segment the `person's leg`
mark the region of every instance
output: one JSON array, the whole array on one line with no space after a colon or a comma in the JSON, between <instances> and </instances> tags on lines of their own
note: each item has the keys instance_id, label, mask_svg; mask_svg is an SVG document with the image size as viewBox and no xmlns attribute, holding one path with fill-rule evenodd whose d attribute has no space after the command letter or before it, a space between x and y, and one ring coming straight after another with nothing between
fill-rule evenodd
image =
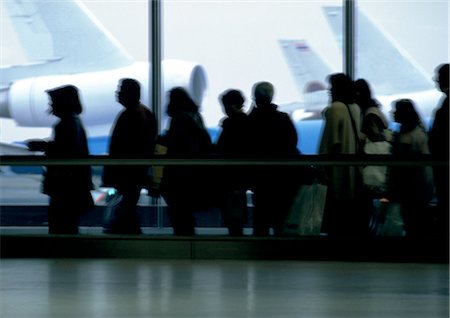
<instances>
[{"instance_id":1,"label":"person's leg","mask_svg":"<svg viewBox=\"0 0 450 318\"><path fill-rule=\"evenodd\" d=\"M193 215L193 211L189 209L176 204L172 205L168 205L167 209L170 221L174 230L174 234L178 236L190 236L195 235L195 220Z\"/></svg>"},{"instance_id":2,"label":"person's leg","mask_svg":"<svg viewBox=\"0 0 450 318\"><path fill-rule=\"evenodd\" d=\"M48 216L49 234L78 234L78 213L76 204L72 204L67 198L65 198L54 196L50 198L48 210Z\"/></svg>"},{"instance_id":3,"label":"person's leg","mask_svg":"<svg viewBox=\"0 0 450 318\"><path fill-rule=\"evenodd\" d=\"M140 219L137 210L137 203L139 199L141 187L135 186L129 186L118 192L121 198L117 205L113 207L113 211L111 213L110 220L108 220L108 223L104 229L104 233L111 234L141 234L142 232L140 226Z\"/></svg>"},{"instance_id":4,"label":"person's leg","mask_svg":"<svg viewBox=\"0 0 450 318\"><path fill-rule=\"evenodd\" d=\"M229 235L234 236L242 236L243 234L244 219L247 214L247 205L246 192L239 190L230 190L225 193L221 206L222 212L224 218L224 222L229 231Z\"/></svg>"},{"instance_id":5,"label":"person's leg","mask_svg":"<svg viewBox=\"0 0 450 318\"><path fill-rule=\"evenodd\" d=\"M253 235L258 236L267 236L271 233L269 231L270 229L270 220L271 206L269 206L269 201L267 197L268 194L264 191L260 189L255 189L253 199L254 206L253 213Z\"/></svg>"}]
</instances>

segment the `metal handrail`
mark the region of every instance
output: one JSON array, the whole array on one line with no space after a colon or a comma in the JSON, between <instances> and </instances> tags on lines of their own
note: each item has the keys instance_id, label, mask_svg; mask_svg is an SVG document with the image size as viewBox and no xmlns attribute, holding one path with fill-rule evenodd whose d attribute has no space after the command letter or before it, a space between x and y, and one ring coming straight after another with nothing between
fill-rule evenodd
<instances>
[{"instance_id":1,"label":"metal handrail","mask_svg":"<svg viewBox=\"0 0 450 318\"><path fill-rule=\"evenodd\" d=\"M211 155L213 156L193 157L176 157L164 155L157 155L147 158L113 158L106 155L97 155L84 158L52 158L42 155L32 155L28 156L16 155L8 155L0 156L0 166L31 166L76 165L90 165L94 166L117 165L150 165L173 166L179 165L188 166L312 166L364 166L368 165L387 166L449 166L449 161L435 158L431 155L404 156L380 155L343 155L301 155L294 157L285 158L279 157L267 158L245 157L233 158Z\"/></svg>"}]
</instances>

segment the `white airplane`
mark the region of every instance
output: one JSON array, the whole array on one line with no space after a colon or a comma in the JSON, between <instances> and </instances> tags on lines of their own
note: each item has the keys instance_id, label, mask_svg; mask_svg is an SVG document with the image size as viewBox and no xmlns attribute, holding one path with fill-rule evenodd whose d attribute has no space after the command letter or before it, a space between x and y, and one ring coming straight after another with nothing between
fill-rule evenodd
<instances>
[{"instance_id":1,"label":"white airplane","mask_svg":"<svg viewBox=\"0 0 450 318\"><path fill-rule=\"evenodd\" d=\"M121 108L116 105L115 93L119 79L125 77L135 78L141 83L143 88L149 88L150 64L146 62L135 62L126 51L97 20L80 1L51 1L43 0L29 1L9 0L2 3L10 19L30 63L23 65L13 65L0 68L0 118L12 118L17 125L25 127L50 127L56 118L48 114L48 97L45 91L50 88L68 84L79 87L84 108L82 119L88 131L90 151L94 154L105 153L111 125ZM207 79L204 67L194 62L179 60L162 60L163 86L165 92L176 86L183 86L200 106L207 87ZM25 150L18 144L15 150L13 145L2 145L0 154L24 154ZM150 106L148 90L142 89L142 102Z\"/></svg>"},{"instance_id":2,"label":"white airplane","mask_svg":"<svg viewBox=\"0 0 450 318\"><path fill-rule=\"evenodd\" d=\"M84 110L82 117L88 131L91 154L105 154L112 122L121 108L117 106L114 94L119 78L130 77L138 79L144 88L149 87L150 64L146 62L135 62L126 51L79 1L51 1L43 0L29 1L9 0L2 3L13 25L30 63L0 68L0 117L13 119L20 127L50 127L56 118L47 114L48 104L47 89L66 84L76 85L80 89ZM441 95L418 65L360 10L358 10L358 31L365 36L358 40L358 76L368 80L376 97L383 104L385 113L389 111L391 101L398 98L411 98L416 102L424 118L429 118ZM329 103L326 80L326 76L337 71L315 52L306 40L279 40L280 45L303 97L302 101L280 106L282 110L290 112L300 134L299 147L303 153L316 153L322 123L319 112ZM164 60L162 66L164 91L176 86L184 86L197 103L201 106L207 85L206 71L199 63L177 60ZM342 7L324 6L323 11L335 36L338 45L342 45ZM22 145L1 145L0 154L28 153ZM143 89L142 103L150 105L148 91ZM218 127L209 127L212 134L217 133Z\"/></svg>"},{"instance_id":3,"label":"white airplane","mask_svg":"<svg viewBox=\"0 0 450 318\"><path fill-rule=\"evenodd\" d=\"M428 122L442 94L438 92L433 82L422 68L400 47L394 41L381 27L376 25L362 10L357 9L357 62L356 77L366 79L371 86L373 95L382 104L384 113L388 116L392 101L402 98L409 98L414 100L423 119ZM315 119L320 118L320 113L329 101L328 85L325 81L327 76L338 71L317 54L306 40L288 40L282 39L279 43L304 102L286 105L284 109L292 114L293 119ZM324 6L323 11L338 44L342 48L343 37L342 32L343 28L342 7L330 6Z\"/></svg>"}]
</instances>

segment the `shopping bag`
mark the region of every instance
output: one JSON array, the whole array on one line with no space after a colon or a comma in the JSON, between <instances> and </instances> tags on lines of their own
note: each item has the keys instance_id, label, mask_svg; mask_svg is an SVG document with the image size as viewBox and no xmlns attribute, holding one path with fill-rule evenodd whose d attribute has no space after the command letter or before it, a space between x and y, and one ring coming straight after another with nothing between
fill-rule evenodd
<instances>
[{"instance_id":1,"label":"shopping bag","mask_svg":"<svg viewBox=\"0 0 450 318\"><path fill-rule=\"evenodd\" d=\"M396 202L391 202L387 204L385 211L385 219L383 224L379 232L379 236L405 236L403 217L402 218L401 204Z\"/></svg>"},{"instance_id":2,"label":"shopping bag","mask_svg":"<svg viewBox=\"0 0 450 318\"><path fill-rule=\"evenodd\" d=\"M122 202L123 196L118 194L116 191L109 199L106 206L104 210L103 221L103 226L104 232L107 232L112 231L117 219L118 208L121 202Z\"/></svg>"},{"instance_id":3,"label":"shopping bag","mask_svg":"<svg viewBox=\"0 0 450 318\"><path fill-rule=\"evenodd\" d=\"M283 226L283 230L282 231L283 235L320 235L321 228L327 192L327 186L314 181L312 184L304 184L300 186L298 190Z\"/></svg>"}]
</instances>

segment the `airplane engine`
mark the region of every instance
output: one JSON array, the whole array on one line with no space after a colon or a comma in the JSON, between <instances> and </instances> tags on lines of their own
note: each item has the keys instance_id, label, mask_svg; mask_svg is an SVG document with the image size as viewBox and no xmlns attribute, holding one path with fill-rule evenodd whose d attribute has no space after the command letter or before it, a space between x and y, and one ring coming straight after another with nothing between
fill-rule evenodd
<instances>
[{"instance_id":1,"label":"airplane engine","mask_svg":"<svg viewBox=\"0 0 450 318\"><path fill-rule=\"evenodd\" d=\"M137 62L125 67L111 70L67 75L54 75L33 77L12 81L11 85L0 88L0 117L13 119L19 126L34 127L49 127L55 122L56 118L48 113L49 102L46 90L69 84L78 87L83 108L82 116L85 126L89 129L94 126L111 126L118 112L122 110L122 106L117 103L115 93L117 89L118 81L122 78L133 78L139 81L142 87L141 96L142 103L151 107L149 75L149 64L145 62ZM162 64L163 82L162 80L163 90L166 92L175 87L180 86L186 89L197 104L201 106L207 85L206 74L202 66L192 62L177 60L165 60ZM162 113L165 111L165 92L162 96Z\"/></svg>"}]
</instances>

